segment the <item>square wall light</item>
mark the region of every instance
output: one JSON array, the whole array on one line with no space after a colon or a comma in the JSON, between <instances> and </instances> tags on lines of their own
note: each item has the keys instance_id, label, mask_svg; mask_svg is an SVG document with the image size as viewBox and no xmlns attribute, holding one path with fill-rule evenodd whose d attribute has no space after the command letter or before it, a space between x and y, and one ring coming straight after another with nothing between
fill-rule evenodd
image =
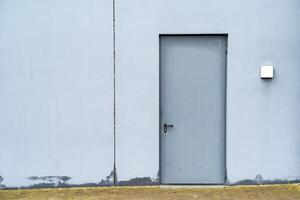
<instances>
[{"instance_id":1,"label":"square wall light","mask_svg":"<svg viewBox=\"0 0 300 200\"><path fill-rule=\"evenodd\" d=\"M274 71L273 66L269 65L267 66L261 66L261 75L260 75L262 79L272 79L274 75Z\"/></svg>"}]
</instances>

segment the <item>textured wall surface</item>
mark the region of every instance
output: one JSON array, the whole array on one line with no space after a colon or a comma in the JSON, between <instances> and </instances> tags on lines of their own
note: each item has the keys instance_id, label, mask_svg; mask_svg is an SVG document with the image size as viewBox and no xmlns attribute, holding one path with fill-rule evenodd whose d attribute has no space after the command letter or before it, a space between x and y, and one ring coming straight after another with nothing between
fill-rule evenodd
<instances>
[{"instance_id":1,"label":"textured wall surface","mask_svg":"<svg viewBox=\"0 0 300 200\"><path fill-rule=\"evenodd\" d=\"M275 182L300 179L300 137L299 133L300 95L299 79L300 73L300 27L300 0L258 0L246 1L230 0L226 1L216 0L116 0L116 47L116 160L118 184L152 184L158 182L159 162L159 34L228 34L227 88L227 169L229 183L253 183L265 181ZM0 187L38 186L93 183L99 185L113 184L112 174L114 159L113 59L113 0L53 0L49 1L31 0L0 0ZM259 66L264 65L274 65L275 76L274 80L261 80L259 76Z\"/></svg>"},{"instance_id":2,"label":"textured wall surface","mask_svg":"<svg viewBox=\"0 0 300 200\"><path fill-rule=\"evenodd\" d=\"M127 1L116 1L117 66L117 164L118 180L126 180L136 177L150 177L155 178L159 169L159 117L159 34L179 34L228 33L227 100L227 166L229 183L234 183L246 179L271 180L293 180L300 178L300 136L299 132L300 128L300 89L299 85L300 65L299 53L300 49L300 11L300 0L259 0L245 1L231 0L227 1L215 0L190 0L186 1L160 0L125 0ZM267 81L261 80L259 76L260 65L265 64L275 65L275 79Z\"/></svg>"},{"instance_id":3,"label":"textured wall surface","mask_svg":"<svg viewBox=\"0 0 300 200\"><path fill-rule=\"evenodd\" d=\"M1 184L7 187L22 186L46 186L50 185L98 183L103 179L102 184L111 184L111 177L107 178L113 169L113 83L112 28L112 0L52 0L48 1L32 0L0 0L0 128L0 175L4 179Z\"/></svg>"}]
</instances>

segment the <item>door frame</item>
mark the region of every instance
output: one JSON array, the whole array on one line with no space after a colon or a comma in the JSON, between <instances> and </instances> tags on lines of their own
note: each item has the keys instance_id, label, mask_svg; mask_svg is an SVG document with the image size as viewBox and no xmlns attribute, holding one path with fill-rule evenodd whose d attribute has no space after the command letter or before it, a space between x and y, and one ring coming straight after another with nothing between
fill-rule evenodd
<instances>
[{"instance_id":1,"label":"door frame","mask_svg":"<svg viewBox=\"0 0 300 200\"><path fill-rule=\"evenodd\" d=\"M158 127L159 145L159 165L158 180L160 185L219 185L217 184L182 184L178 183L172 184L163 184L161 181L161 151L161 135L160 137L161 131L161 38L167 36L222 36L226 37L226 44L225 65L225 109L225 114L224 118L225 122L224 143L224 161L225 171L224 184L219 184L222 185L228 185L227 168L227 88L228 60L228 48L229 34L227 33L215 33L209 34L211 33L206 33L204 34L160 34L158 35L159 55L159 123Z\"/></svg>"}]
</instances>

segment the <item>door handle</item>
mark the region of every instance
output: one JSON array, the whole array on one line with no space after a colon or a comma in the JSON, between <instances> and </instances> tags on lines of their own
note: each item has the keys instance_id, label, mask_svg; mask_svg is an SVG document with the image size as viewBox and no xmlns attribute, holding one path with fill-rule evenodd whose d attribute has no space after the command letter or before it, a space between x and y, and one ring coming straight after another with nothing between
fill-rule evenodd
<instances>
[{"instance_id":1,"label":"door handle","mask_svg":"<svg viewBox=\"0 0 300 200\"><path fill-rule=\"evenodd\" d=\"M175 126L171 124L164 123L163 127L163 131L166 135L168 132L168 128L171 128Z\"/></svg>"}]
</instances>

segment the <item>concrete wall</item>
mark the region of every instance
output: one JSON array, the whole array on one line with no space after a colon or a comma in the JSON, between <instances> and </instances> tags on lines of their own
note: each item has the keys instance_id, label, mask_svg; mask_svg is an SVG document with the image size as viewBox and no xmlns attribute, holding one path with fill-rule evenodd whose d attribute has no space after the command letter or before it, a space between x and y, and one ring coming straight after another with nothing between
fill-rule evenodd
<instances>
[{"instance_id":1,"label":"concrete wall","mask_svg":"<svg viewBox=\"0 0 300 200\"><path fill-rule=\"evenodd\" d=\"M115 0L116 28L116 142L117 184L152 184L158 182L159 158L159 34L212 34L228 33L227 93L227 169L229 183L256 183L264 180L274 182L300 179L300 148L299 121L300 90L298 78L300 74L300 27L300 2L296 0L254 0L250 1L192 0L184 1L174 0ZM113 0L53 0L49 1L29 0L0 0L0 175L5 179L0 184L7 187L60 185L64 183L80 185L90 183L98 185L109 185L113 183L112 173L114 161L113 56ZM270 64L275 66L275 78L271 80L261 80L259 76L259 67L264 64Z\"/></svg>"},{"instance_id":2,"label":"concrete wall","mask_svg":"<svg viewBox=\"0 0 300 200\"><path fill-rule=\"evenodd\" d=\"M32 0L0 0L0 163L0 175L5 179L1 182L7 187L60 185L64 183L81 185L87 183L106 184L112 184L112 177L107 178L113 169L113 74L112 17L112 0L52 0L48 1ZM66 181L70 176L71 180Z\"/></svg>"},{"instance_id":3,"label":"concrete wall","mask_svg":"<svg viewBox=\"0 0 300 200\"><path fill-rule=\"evenodd\" d=\"M246 1L230 0L226 1L216 0L190 0L186 1L172 0L127 0L125 1L116 1L116 26L117 42L116 46L117 56L116 62L117 72L117 162L118 180L126 180L136 177L150 177L155 178L159 169L159 135L158 131L159 123L159 34L179 34L228 33L227 112L227 162L228 178L230 183L255 181L255 177L261 181L261 177L266 180L274 181L299 179L300 175L300 133L300 106L300 89L299 85L300 65L299 53L300 49L300 0L258 0ZM267 81L261 80L259 75L260 65L265 64L275 65L275 79Z\"/></svg>"}]
</instances>

